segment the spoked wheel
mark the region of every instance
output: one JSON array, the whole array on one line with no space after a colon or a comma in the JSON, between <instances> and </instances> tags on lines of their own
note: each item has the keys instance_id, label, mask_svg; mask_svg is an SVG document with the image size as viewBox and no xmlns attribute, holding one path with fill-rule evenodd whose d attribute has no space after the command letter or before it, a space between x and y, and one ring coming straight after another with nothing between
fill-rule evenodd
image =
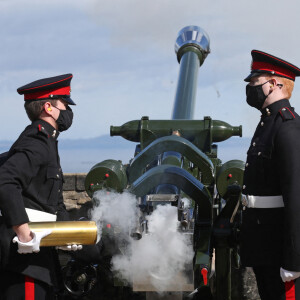
<instances>
[{"instance_id":1,"label":"spoked wheel","mask_svg":"<svg viewBox=\"0 0 300 300\"><path fill-rule=\"evenodd\" d=\"M89 293L97 282L97 271L96 266L92 265L81 265L74 261L70 261L64 268L63 266L62 272L64 283L66 290L72 295L76 297L80 297L85 295Z\"/></svg>"}]
</instances>

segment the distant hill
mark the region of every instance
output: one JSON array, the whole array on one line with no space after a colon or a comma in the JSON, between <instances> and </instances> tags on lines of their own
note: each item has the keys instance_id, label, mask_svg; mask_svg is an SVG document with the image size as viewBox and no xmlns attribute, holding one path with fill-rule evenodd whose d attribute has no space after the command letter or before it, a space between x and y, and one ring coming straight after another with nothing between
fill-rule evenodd
<instances>
[{"instance_id":1,"label":"distant hill","mask_svg":"<svg viewBox=\"0 0 300 300\"><path fill-rule=\"evenodd\" d=\"M131 142L119 137L111 137L107 135L97 137L88 139L78 139L74 140L68 139L59 139L59 148L62 167L65 173L88 172L92 166L106 159L113 159L120 160L126 164L133 157L135 149L136 143ZM224 162L233 159L237 159L245 161L246 157L246 153L250 143L250 138L245 138L233 137L225 141L218 143L218 157ZM0 141L0 153L8 151L14 141Z\"/></svg>"},{"instance_id":2,"label":"distant hill","mask_svg":"<svg viewBox=\"0 0 300 300\"><path fill-rule=\"evenodd\" d=\"M103 135L98 137L85 139L59 139L59 149L86 149L107 148L116 147L126 148L130 148L135 147L136 143L131 142L126 140L121 137L111 137L108 135ZM6 151L10 148L14 141L6 140L0 140L0 151Z\"/></svg>"},{"instance_id":3,"label":"distant hill","mask_svg":"<svg viewBox=\"0 0 300 300\"><path fill-rule=\"evenodd\" d=\"M60 139L59 141L59 145L60 149L88 149L105 148L105 149L114 147L129 148L135 148L136 143L135 143L128 141L121 137L112 137L108 135L103 135L98 137L86 139L78 139L74 140L68 139Z\"/></svg>"}]
</instances>

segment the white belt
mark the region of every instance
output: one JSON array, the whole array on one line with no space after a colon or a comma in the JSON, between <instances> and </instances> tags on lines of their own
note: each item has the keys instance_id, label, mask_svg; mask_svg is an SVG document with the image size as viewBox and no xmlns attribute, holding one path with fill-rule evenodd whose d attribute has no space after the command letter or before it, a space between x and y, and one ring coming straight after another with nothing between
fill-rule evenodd
<instances>
[{"instance_id":1,"label":"white belt","mask_svg":"<svg viewBox=\"0 0 300 300\"><path fill-rule=\"evenodd\" d=\"M25 208L27 214L30 222L49 222L56 221L57 217L55 214L52 214L45 212L33 209L27 208ZM2 216L1 211L0 212L0 216Z\"/></svg>"},{"instance_id":2,"label":"white belt","mask_svg":"<svg viewBox=\"0 0 300 300\"><path fill-rule=\"evenodd\" d=\"M242 194L242 199L241 201L243 205L249 208L277 208L284 207L284 204L282 195L274 196L260 196L246 195Z\"/></svg>"}]
</instances>

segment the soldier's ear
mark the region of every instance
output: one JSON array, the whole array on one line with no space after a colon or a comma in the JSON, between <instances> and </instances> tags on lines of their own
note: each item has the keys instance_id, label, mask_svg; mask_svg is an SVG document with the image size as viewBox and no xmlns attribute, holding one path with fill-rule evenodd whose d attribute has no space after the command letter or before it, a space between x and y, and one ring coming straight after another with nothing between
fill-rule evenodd
<instances>
[{"instance_id":1,"label":"soldier's ear","mask_svg":"<svg viewBox=\"0 0 300 300\"><path fill-rule=\"evenodd\" d=\"M48 113L52 112L52 107L50 102L46 102L43 107L43 109L44 109L46 113Z\"/></svg>"},{"instance_id":2,"label":"soldier's ear","mask_svg":"<svg viewBox=\"0 0 300 300\"><path fill-rule=\"evenodd\" d=\"M273 88L277 85L277 82L275 78L271 78L273 79L270 79L269 83L270 81L270 88L274 89Z\"/></svg>"}]
</instances>

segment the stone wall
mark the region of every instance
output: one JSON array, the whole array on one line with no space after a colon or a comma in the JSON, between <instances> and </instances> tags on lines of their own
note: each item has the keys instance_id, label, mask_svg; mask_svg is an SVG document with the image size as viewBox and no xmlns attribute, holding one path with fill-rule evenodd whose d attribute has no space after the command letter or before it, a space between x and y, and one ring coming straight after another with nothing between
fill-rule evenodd
<instances>
[{"instance_id":1,"label":"stone wall","mask_svg":"<svg viewBox=\"0 0 300 300\"><path fill-rule=\"evenodd\" d=\"M88 217L89 210L92 206L92 202L90 198L85 191L84 183L86 175L86 173L71 173L69 174L64 174L65 181L63 190L64 200L67 209L70 213L73 220L77 220L82 217ZM251 268L241 268L237 269L232 268L232 300L259 300L255 277Z\"/></svg>"},{"instance_id":2,"label":"stone wall","mask_svg":"<svg viewBox=\"0 0 300 300\"><path fill-rule=\"evenodd\" d=\"M64 202L68 211L70 212L71 218L75 220L81 217L88 217L88 211L92 205L91 199L88 195L85 190L84 184L86 173L69 173L64 175L64 179L65 181L63 186L63 190Z\"/></svg>"}]
</instances>

